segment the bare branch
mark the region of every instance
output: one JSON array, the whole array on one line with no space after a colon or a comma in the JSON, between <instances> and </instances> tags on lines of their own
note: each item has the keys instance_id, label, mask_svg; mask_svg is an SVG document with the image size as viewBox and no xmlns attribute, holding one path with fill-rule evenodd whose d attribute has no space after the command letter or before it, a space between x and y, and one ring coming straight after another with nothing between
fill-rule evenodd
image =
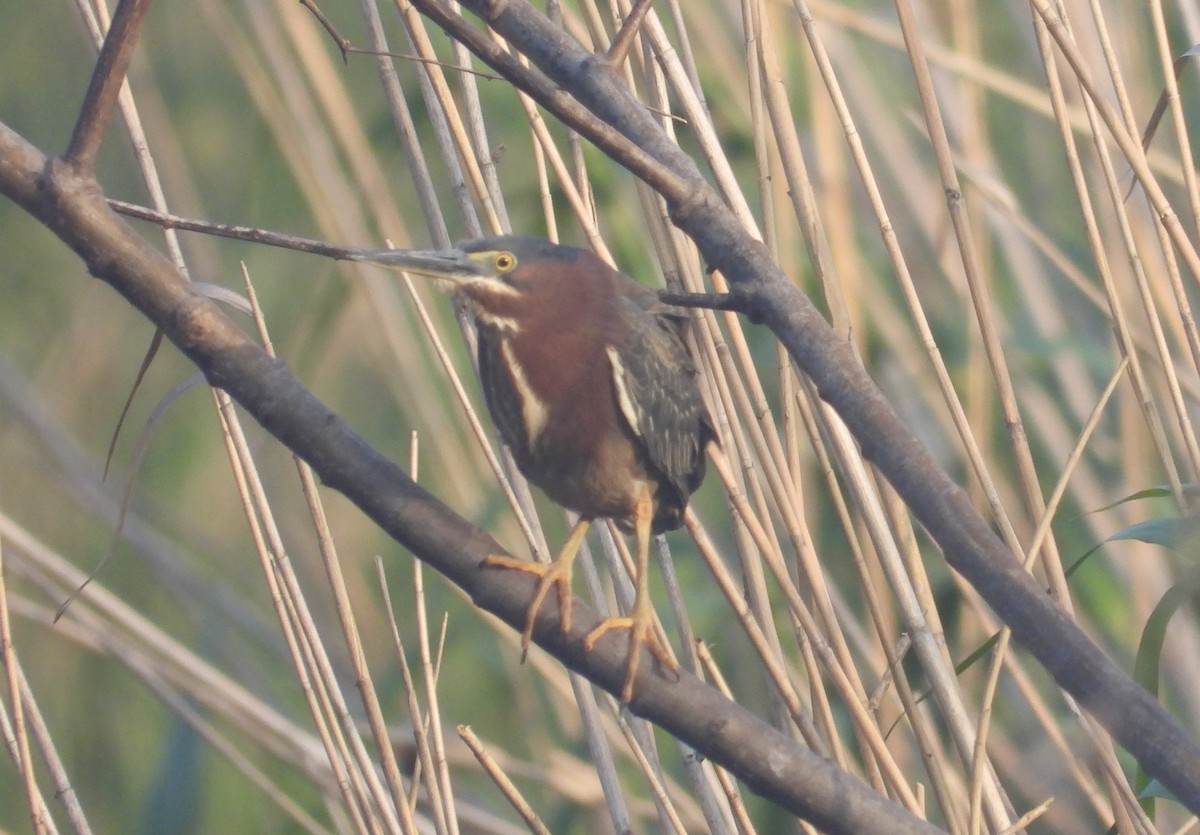
<instances>
[{"instance_id":1,"label":"bare branch","mask_svg":"<svg viewBox=\"0 0 1200 835\"><path fill-rule=\"evenodd\" d=\"M86 172L93 171L97 154L108 127L138 39L138 36L152 0L122 0L119 4L97 61L65 158L69 163Z\"/></svg>"}]
</instances>

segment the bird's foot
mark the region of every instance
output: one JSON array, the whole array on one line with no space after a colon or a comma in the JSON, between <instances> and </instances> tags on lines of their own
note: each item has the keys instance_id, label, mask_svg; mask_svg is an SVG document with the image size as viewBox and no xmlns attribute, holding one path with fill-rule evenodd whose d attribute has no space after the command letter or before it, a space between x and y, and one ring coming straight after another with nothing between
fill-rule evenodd
<instances>
[{"instance_id":1,"label":"bird's foot","mask_svg":"<svg viewBox=\"0 0 1200 835\"><path fill-rule=\"evenodd\" d=\"M584 651L591 651L599 639L608 632L617 629L629 629L629 651L626 676L620 696L621 702L628 703L633 699L634 682L639 665L642 645L646 646L657 661L672 673L677 675L680 665L671 653L659 640L655 632L653 611L647 607L645 611L640 611L641 607L637 607L630 616L607 618L596 626L586 637L584 643Z\"/></svg>"},{"instance_id":2,"label":"bird's foot","mask_svg":"<svg viewBox=\"0 0 1200 835\"><path fill-rule=\"evenodd\" d=\"M525 661L537 614L551 588L557 586L560 612L560 627L564 634L570 631L572 608L572 593L571 589L572 567L571 560L557 559L550 563L541 563L525 561L502 555L489 555L482 561L485 566L513 569L536 575L539 579L534 595L527 610L526 623L521 636L521 662Z\"/></svg>"}]
</instances>

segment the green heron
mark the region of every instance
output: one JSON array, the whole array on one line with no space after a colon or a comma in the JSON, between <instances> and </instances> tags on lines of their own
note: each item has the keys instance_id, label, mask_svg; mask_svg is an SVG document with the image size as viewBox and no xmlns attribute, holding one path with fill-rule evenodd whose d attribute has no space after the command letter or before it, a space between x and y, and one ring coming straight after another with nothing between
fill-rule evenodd
<instances>
[{"instance_id":1,"label":"green heron","mask_svg":"<svg viewBox=\"0 0 1200 835\"><path fill-rule=\"evenodd\" d=\"M522 473L556 502L580 515L560 554L548 565L492 555L484 563L534 573L540 577L522 636L522 651L527 649L538 610L552 586L559 590L561 630L570 630L572 564L593 519L612 518L623 531L636 534L636 591L634 607L627 617L606 619L584 639L587 651L610 629L629 629L630 650L622 700L630 701L642 644L671 671L678 667L653 636L653 611L646 591L650 535L679 528L689 498L704 477L706 444L714 436L705 414L684 340L687 316L661 303L655 293L607 265L592 252L526 236L501 236L470 241L453 250L431 252L391 250L364 252L354 258L446 281L474 316L478 329L478 371L490 414Z\"/></svg>"}]
</instances>

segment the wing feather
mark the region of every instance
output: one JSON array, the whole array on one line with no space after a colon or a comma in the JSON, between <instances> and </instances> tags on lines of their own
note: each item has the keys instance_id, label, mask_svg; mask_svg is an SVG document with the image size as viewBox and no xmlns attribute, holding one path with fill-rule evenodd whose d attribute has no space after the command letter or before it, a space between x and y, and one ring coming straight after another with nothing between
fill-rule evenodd
<instances>
[{"instance_id":1,"label":"wing feather","mask_svg":"<svg viewBox=\"0 0 1200 835\"><path fill-rule=\"evenodd\" d=\"M630 428L640 441L650 463L665 476L677 494L677 501L682 505L699 484L704 472L703 446L712 435L694 379L694 369L676 322L637 306L635 318L640 320L641 327L633 328L627 350L619 351L610 345L608 352L619 407Z\"/></svg>"}]
</instances>

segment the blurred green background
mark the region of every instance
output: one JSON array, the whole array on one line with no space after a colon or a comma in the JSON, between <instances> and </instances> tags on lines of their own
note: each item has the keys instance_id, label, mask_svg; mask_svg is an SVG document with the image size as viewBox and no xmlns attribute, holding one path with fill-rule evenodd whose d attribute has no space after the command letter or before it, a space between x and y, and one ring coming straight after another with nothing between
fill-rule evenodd
<instances>
[{"instance_id":1,"label":"blurred green background","mask_svg":"<svg viewBox=\"0 0 1200 835\"><path fill-rule=\"evenodd\" d=\"M132 404L106 483L99 481L108 445L154 329L37 222L0 200L0 511L16 643L68 772L96 832L285 832L296 825L170 709L115 655L92 646L85 630L47 624L59 600L12 566L14 525L86 573L109 549L123 486L135 477L126 532L97 579L109 592L303 729L311 723L271 609L207 388L191 388L147 426L163 397L195 371L170 345L159 352ZM298 4L201 2L153 7L131 75L135 97L173 213L355 245L432 243L371 57L353 54L347 63ZM1044 496L1052 490L1083 422L1120 359L1047 93L1027 4L932 2L918 7L967 204ZM418 432L422 484L519 555L529 551L398 279L292 252L184 233L182 243L193 279L242 291L241 264L251 277L278 353L311 389L379 449L406 464ZM1038 524L1028 509L987 368L893 6L869 1L813 5L930 326L1022 542ZM789 95L855 342L885 393L957 478L978 496L866 198L791 7L771 4ZM1168 463L1155 447L1137 394L1123 383L1074 475L1053 529L1065 565L1135 521L1176 517L1179 508L1163 495L1094 512L1166 480L1169 466L1189 485L1196 475L1186 447L1198 380L1145 205L1137 194L1126 203L1172 362L1180 373L1182 413L1177 415L1126 260L1113 265L1150 384L1146 395L1163 425ZM492 626L438 576L426 571L427 606L435 627L448 615L439 704L444 723L474 725L495 747L536 768L521 783L554 832L605 832L592 777L579 777L580 798L565 796L545 774L589 757L575 717L562 708L562 671L519 664L513 636ZM748 93L740 7L712 2L685 9L703 87L728 161L785 269L828 310L827 291L815 283L775 154L756 155L765 118ZM49 154L65 149L95 55L77 11L65 4L9 4L0 36L0 120ZM382 556L405 640L414 641L410 557L334 493L323 494L383 707L399 727L409 718L372 558ZM1071 579L1081 618L1107 649L1131 667L1149 612L1195 555L1128 541L1105 550ZM1052 794L1058 799L1036 832L1102 831L1109 822L1080 786L1005 678L990 751L1020 811ZM288 453L254 426L249 433L281 530L348 694L354 689L305 506ZM530 130L512 89L500 80L479 82L493 159L514 229L547 235ZM685 535L671 541L696 634L706 637L746 706L767 713L771 701L743 635ZM661 276L632 177L589 149L584 153L600 228L622 268L657 287ZM795 465L808 525L851 632L870 625L820 459L798 442ZM1110 4L1115 53L1142 129L1163 85L1149 13L1135 4ZM1200 711L1194 617L1187 609L1173 622L1162 658L1162 697L1191 729ZM991 633L933 550L924 562L952 658L963 659ZM120 123L106 141L98 177L109 196L145 205L149 198ZM328 823L328 811L313 777L248 744L245 752L309 813ZM482 406L449 300L420 287L477 409ZM778 424L783 425L777 346L761 327L746 333ZM0 766L0 828L21 832L29 826L18 774L8 758ZM1178 150L1162 128L1151 161L1177 207L1187 207ZM695 503L726 553L735 545L719 485L711 477ZM456 773L457 794L514 821L486 780L466 767ZM446 165L430 160L452 238L469 234ZM396 63L424 147L433 141L413 62ZM1196 12L1183 2L1166 10L1173 53L1198 40ZM1042 672L1027 665L1071 744L1088 747ZM322 7L351 43L367 44L357 5ZM852 640L868 680L878 684L883 667L874 633ZM586 241L557 188L552 212L564 242ZM1119 249L1118 211L1110 201L1096 208L1106 245ZM750 799L761 832L786 831L786 816ZM566 533L560 512L537 497L552 548ZM1187 127L1194 127L1195 72L1182 75ZM1104 193L1093 149L1080 143L1095 195ZM382 9L395 50L408 51L392 9ZM971 705L983 684L979 667L961 678ZM1187 819L1167 803L1157 811L1165 828ZM1077 86L1067 91L1077 124L1083 122ZM696 151L695 137L679 125L681 144ZM1194 301L1196 276L1187 276L1183 298ZM567 8L572 31L581 31L579 10ZM1101 66L1090 34L1082 49ZM136 224L157 245L162 233Z\"/></svg>"}]
</instances>

